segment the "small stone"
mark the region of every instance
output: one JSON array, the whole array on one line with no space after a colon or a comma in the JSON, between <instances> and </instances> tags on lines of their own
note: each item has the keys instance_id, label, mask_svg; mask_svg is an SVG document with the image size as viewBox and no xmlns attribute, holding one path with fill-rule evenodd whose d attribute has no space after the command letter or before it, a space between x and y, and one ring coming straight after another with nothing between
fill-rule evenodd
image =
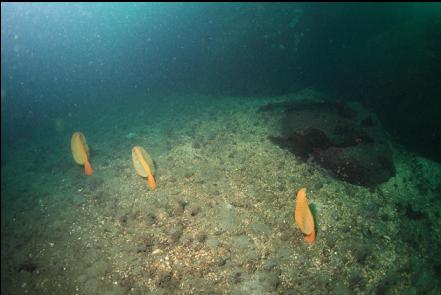
<instances>
[{"instance_id":1,"label":"small stone","mask_svg":"<svg viewBox=\"0 0 441 295\"><path fill-rule=\"evenodd\" d=\"M170 230L169 234L170 234L169 240L170 244L174 244L178 242L183 233L183 227L182 225L178 225L176 226Z\"/></svg>"},{"instance_id":2,"label":"small stone","mask_svg":"<svg viewBox=\"0 0 441 295\"><path fill-rule=\"evenodd\" d=\"M162 254L164 252L160 249L156 249L151 253L154 255Z\"/></svg>"},{"instance_id":3,"label":"small stone","mask_svg":"<svg viewBox=\"0 0 441 295\"><path fill-rule=\"evenodd\" d=\"M206 238L207 240L207 235L204 233L198 233L195 235L195 239L199 242L201 243L205 242Z\"/></svg>"},{"instance_id":4,"label":"small stone","mask_svg":"<svg viewBox=\"0 0 441 295\"><path fill-rule=\"evenodd\" d=\"M201 212L201 208L199 207L194 207L196 208L192 208L191 212L191 216L195 216Z\"/></svg>"},{"instance_id":5,"label":"small stone","mask_svg":"<svg viewBox=\"0 0 441 295\"><path fill-rule=\"evenodd\" d=\"M218 266L222 266L226 264L226 259L221 257L217 259L216 264Z\"/></svg>"}]
</instances>

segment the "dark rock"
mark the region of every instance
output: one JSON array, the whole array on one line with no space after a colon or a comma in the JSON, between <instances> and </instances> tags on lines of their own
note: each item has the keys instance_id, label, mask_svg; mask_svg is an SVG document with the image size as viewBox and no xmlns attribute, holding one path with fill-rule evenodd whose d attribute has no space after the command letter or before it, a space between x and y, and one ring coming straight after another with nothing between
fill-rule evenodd
<instances>
[{"instance_id":1,"label":"dark rock","mask_svg":"<svg viewBox=\"0 0 441 295\"><path fill-rule=\"evenodd\" d=\"M365 131L359 130L352 126L338 126L334 129L332 141L334 142L334 146L341 147L347 147L356 145L370 143L374 141Z\"/></svg>"},{"instance_id":2,"label":"dark rock","mask_svg":"<svg viewBox=\"0 0 441 295\"><path fill-rule=\"evenodd\" d=\"M325 150L315 150L314 157L318 163L332 172L336 178L346 181L352 184L366 186L373 186L386 181L395 175L395 170L390 149L386 145L372 144L364 144L345 148L331 147Z\"/></svg>"},{"instance_id":3,"label":"dark rock","mask_svg":"<svg viewBox=\"0 0 441 295\"><path fill-rule=\"evenodd\" d=\"M264 106L260 111L273 111L285 108L284 116L281 123L283 137L269 137L271 141L295 154L305 161L313 158L318 164L327 169L337 178L355 185L374 186L386 181L396 173L392 157L392 152L384 142L386 137L380 128L364 128L363 124L370 126L374 123L371 115L364 120L362 125L355 118L355 111L344 102L321 99L315 96L314 101L288 101Z\"/></svg>"},{"instance_id":4,"label":"dark rock","mask_svg":"<svg viewBox=\"0 0 441 295\"><path fill-rule=\"evenodd\" d=\"M324 132L318 129L312 128L308 128L299 132L295 132L290 135L286 139L279 137L270 137L270 140L282 147L287 148L300 157L305 158L316 149L325 149L330 147L333 145L328 138Z\"/></svg>"}]
</instances>

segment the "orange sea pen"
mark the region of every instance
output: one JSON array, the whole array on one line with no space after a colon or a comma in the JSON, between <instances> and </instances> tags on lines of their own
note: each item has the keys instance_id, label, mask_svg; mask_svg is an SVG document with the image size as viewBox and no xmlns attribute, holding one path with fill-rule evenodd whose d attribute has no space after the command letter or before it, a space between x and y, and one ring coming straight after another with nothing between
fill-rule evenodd
<instances>
[{"instance_id":1,"label":"orange sea pen","mask_svg":"<svg viewBox=\"0 0 441 295\"><path fill-rule=\"evenodd\" d=\"M75 162L80 165L84 165L84 170L86 175L90 175L89 176L93 174L93 169L89 161L89 148L86 142L85 136L80 132L76 132L72 135L71 142L71 148L73 157Z\"/></svg>"},{"instance_id":2,"label":"orange sea pen","mask_svg":"<svg viewBox=\"0 0 441 295\"><path fill-rule=\"evenodd\" d=\"M138 175L142 176L147 178L147 182L149 187L154 190L156 189L156 181L154 175L155 171L154 170L154 165L152 160L150 156L143 148L139 146L135 146L132 150L132 158L133 164Z\"/></svg>"},{"instance_id":3,"label":"orange sea pen","mask_svg":"<svg viewBox=\"0 0 441 295\"><path fill-rule=\"evenodd\" d=\"M312 214L308 205L308 201L306 195L306 188L302 188L297 193L295 209L294 214L294 218L296 223L299 227L301 231L305 234L304 240L309 243L313 243L315 239L315 235L314 220Z\"/></svg>"}]
</instances>

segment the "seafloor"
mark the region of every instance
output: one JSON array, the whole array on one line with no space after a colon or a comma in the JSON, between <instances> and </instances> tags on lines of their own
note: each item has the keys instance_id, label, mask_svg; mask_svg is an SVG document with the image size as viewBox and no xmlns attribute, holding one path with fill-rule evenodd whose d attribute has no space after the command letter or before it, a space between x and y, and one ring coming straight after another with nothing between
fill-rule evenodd
<instances>
[{"instance_id":1,"label":"seafloor","mask_svg":"<svg viewBox=\"0 0 441 295\"><path fill-rule=\"evenodd\" d=\"M273 143L268 136L280 134L280 113L264 114L257 110L266 103L286 101L287 96L267 98L215 97L196 95L182 97L138 98L125 105L112 105L64 118L64 130L15 144L1 170L1 294L439 294L437 276L440 272L441 218L440 165L409 152L389 138L397 174L385 183L372 187L357 186L337 179L311 161L304 161ZM316 243L308 245L293 220L295 192L306 187L318 227ZM150 190L145 179L136 175L131 160L131 147L141 145L149 152L156 163L157 191ZM91 160L95 173L90 178L73 162L70 150L70 137L73 131L83 131L91 149Z\"/></svg>"}]
</instances>

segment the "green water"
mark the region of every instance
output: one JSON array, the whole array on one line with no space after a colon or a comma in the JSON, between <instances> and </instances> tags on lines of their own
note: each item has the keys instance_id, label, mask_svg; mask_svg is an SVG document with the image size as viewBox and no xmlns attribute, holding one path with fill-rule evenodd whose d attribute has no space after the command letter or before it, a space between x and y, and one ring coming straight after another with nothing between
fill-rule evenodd
<instances>
[{"instance_id":1,"label":"green water","mask_svg":"<svg viewBox=\"0 0 441 295\"><path fill-rule=\"evenodd\" d=\"M441 282L441 111L441 6L437 3L281 3L57 3L1 3L1 213L1 289L7 294L440 294ZM313 213L317 240L308 245L293 218L296 191L304 187ZM152 190L133 168L131 151L134 145L145 148L154 161L157 190ZM89 159L95 174L86 177L83 167L73 161L70 145L71 135L78 130L84 134L90 148Z\"/></svg>"}]
</instances>

